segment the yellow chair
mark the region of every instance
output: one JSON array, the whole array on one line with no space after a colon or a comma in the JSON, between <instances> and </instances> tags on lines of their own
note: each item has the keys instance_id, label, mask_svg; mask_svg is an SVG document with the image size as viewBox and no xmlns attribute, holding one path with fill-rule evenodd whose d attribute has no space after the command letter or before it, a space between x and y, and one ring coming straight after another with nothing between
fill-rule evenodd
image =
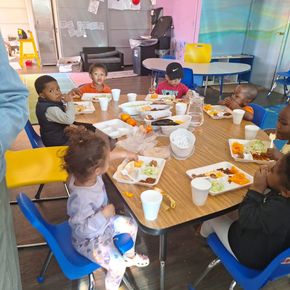
<instances>
[{"instance_id":1,"label":"yellow chair","mask_svg":"<svg viewBox=\"0 0 290 290\"><path fill-rule=\"evenodd\" d=\"M62 168L63 160L62 158L68 146L57 146L55 147L44 147L32 149L16 151L12 151L8 150L5 154L6 164L6 182L8 188L15 188L25 186L40 184L40 187L33 201L59 200L68 198L69 192L66 183L69 174ZM54 182L63 182L68 196L62 196L47 198L40 198L40 191L45 184ZM46 242L17 245L18 249L41 246L46 245ZM11 201L10 204L14 204L18 201Z\"/></svg>"},{"instance_id":2,"label":"yellow chair","mask_svg":"<svg viewBox=\"0 0 290 290\"><path fill-rule=\"evenodd\" d=\"M56 146L54 147L44 147L32 149L16 151L12 151L8 150L5 155L6 163L6 182L8 188L14 188L32 185L42 185L55 182L63 182L68 196L64 196L48 198L40 198L36 195L34 201L43 201L48 200L63 199L69 197L69 192L65 183L68 177L68 173L62 168L63 160L62 158L68 146ZM12 204L17 202L11 202Z\"/></svg>"},{"instance_id":3,"label":"yellow chair","mask_svg":"<svg viewBox=\"0 0 290 290\"><path fill-rule=\"evenodd\" d=\"M19 45L20 43L19 50L20 55L19 62L20 65L23 69L24 65L24 60L36 59L38 65L40 68L41 63L40 60L36 47L33 35L31 31L28 31L29 35L29 38L25 39L19 39Z\"/></svg>"},{"instance_id":4,"label":"yellow chair","mask_svg":"<svg viewBox=\"0 0 290 290\"><path fill-rule=\"evenodd\" d=\"M184 60L185 62L194 63L210 63L212 55L212 48L211 44L201 43L193 43L191 44L186 44L185 47ZM206 95L206 93L208 82L208 75L206 78L206 82L204 91L204 95Z\"/></svg>"}]
</instances>

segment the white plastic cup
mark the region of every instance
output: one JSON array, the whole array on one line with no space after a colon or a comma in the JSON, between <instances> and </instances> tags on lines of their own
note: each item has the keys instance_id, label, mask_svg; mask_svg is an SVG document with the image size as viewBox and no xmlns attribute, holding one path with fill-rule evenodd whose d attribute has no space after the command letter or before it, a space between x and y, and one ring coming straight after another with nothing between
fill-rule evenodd
<instances>
[{"instance_id":1,"label":"white plastic cup","mask_svg":"<svg viewBox=\"0 0 290 290\"><path fill-rule=\"evenodd\" d=\"M240 109L234 109L232 114L233 118L233 123L236 125L240 125L242 121L243 117L245 113L245 111Z\"/></svg>"},{"instance_id":2,"label":"white plastic cup","mask_svg":"<svg viewBox=\"0 0 290 290\"><path fill-rule=\"evenodd\" d=\"M100 99L99 97L100 108L101 106L101 111L107 111L108 109L109 99L106 97L101 97Z\"/></svg>"},{"instance_id":3,"label":"white plastic cup","mask_svg":"<svg viewBox=\"0 0 290 290\"><path fill-rule=\"evenodd\" d=\"M132 93L128 93L127 95L129 103L130 102L136 101L137 95L138 94Z\"/></svg>"},{"instance_id":4,"label":"white plastic cup","mask_svg":"<svg viewBox=\"0 0 290 290\"><path fill-rule=\"evenodd\" d=\"M260 128L258 126L254 125L246 125L245 128L245 139L250 140L256 139L255 138Z\"/></svg>"},{"instance_id":5,"label":"white plastic cup","mask_svg":"<svg viewBox=\"0 0 290 290\"><path fill-rule=\"evenodd\" d=\"M143 192L142 192L140 198L141 196L141 200L144 214L145 219L149 221L153 221L153 220L157 219L158 214L162 200L163 196L162 195L159 191L151 190L147 190Z\"/></svg>"},{"instance_id":6,"label":"white plastic cup","mask_svg":"<svg viewBox=\"0 0 290 290\"><path fill-rule=\"evenodd\" d=\"M207 179L203 178L196 178L191 181L192 199L194 204L198 206L203 206L206 202L210 188L211 188L211 184Z\"/></svg>"},{"instance_id":7,"label":"white plastic cup","mask_svg":"<svg viewBox=\"0 0 290 290\"><path fill-rule=\"evenodd\" d=\"M175 109L176 113L176 115L184 115L186 112L187 108L187 104L183 103L176 103Z\"/></svg>"},{"instance_id":8,"label":"white plastic cup","mask_svg":"<svg viewBox=\"0 0 290 290\"><path fill-rule=\"evenodd\" d=\"M112 89L111 91L113 98L113 100L117 102L118 101L119 101L121 90L119 89Z\"/></svg>"}]
</instances>

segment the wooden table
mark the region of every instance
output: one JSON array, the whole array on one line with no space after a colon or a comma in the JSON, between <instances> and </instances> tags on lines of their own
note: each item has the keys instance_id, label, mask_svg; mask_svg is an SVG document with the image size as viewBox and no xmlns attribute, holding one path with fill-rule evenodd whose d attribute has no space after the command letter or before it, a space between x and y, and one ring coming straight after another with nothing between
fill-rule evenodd
<instances>
[{"instance_id":1,"label":"wooden table","mask_svg":"<svg viewBox=\"0 0 290 290\"><path fill-rule=\"evenodd\" d=\"M200 207L193 205L190 184L190 180L185 172L190 169L208 165L219 162L226 161L231 162L248 173L253 175L259 165L252 163L239 163L234 161L230 155L228 143L228 138L244 139L244 126L250 122L244 122L240 125L234 125L231 119L214 120L205 114L205 121L203 125L194 131L196 137L195 150L194 154L186 160L180 161L172 158L167 161L159 182L157 186L171 195L176 200L176 208L165 211L161 208L157 220L153 221L145 221L140 199L140 195L147 187L119 183L113 180L112 177L120 161L112 162L108 172L109 176L141 228L144 232L153 235L158 235L160 238L160 289L164 289L166 250L166 235L168 231L185 224L190 223L198 223L203 221L225 213L237 208L247 190L246 188L233 191L215 196L210 196L204 206ZM118 105L128 99L123 95L118 103L110 102L108 112L101 112L99 108L99 104L95 103L96 111L94 114L78 116L77 120L84 122L94 123L118 117L120 113ZM165 145L169 144L169 138L165 137L159 137L159 145ZM267 136L262 130L258 134L259 139L267 140ZM123 194L126 190L134 193L134 197L130 198ZM144 96L138 98L144 100Z\"/></svg>"}]
</instances>

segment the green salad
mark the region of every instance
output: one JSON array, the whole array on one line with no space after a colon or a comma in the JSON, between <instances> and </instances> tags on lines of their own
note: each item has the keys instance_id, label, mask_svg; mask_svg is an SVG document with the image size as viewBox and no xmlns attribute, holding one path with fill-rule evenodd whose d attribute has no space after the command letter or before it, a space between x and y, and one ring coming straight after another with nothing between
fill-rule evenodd
<instances>
[{"instance_id":1,"label":"green salad","mask_svg":"<svg viewBox=\"0 0 290 290\"><path fill-rule=\"evenodd\" d=\"M225 188L225 187L224 183L217 181L212 181L211 184L212 185L210 191L213 192L220 192L224 190Z\"/></svg>"},{"instance_id":2,"label":"green salad","mask_svg":"<svg viewBox=\"0 0 290 290\"><path fill-rule=\"evenodd\" d=\"M264 153L268 150L267 149L264 143L262 142L264 141L258 140L253 140L249 142L246 147L247 151L249 151L251 153Z\"/></svg>"},{"instance_id":3,"label":"green salad","mask_svg":"<svg viewBox=\"0 0 290 290\"><path fill-rule=\"evenodd\" d=\"M148 165L146 165L144 169L143 168L142 173L150 177L156 177L158 173L158 169L156 167Z\"/></svg>"}]
</instances>

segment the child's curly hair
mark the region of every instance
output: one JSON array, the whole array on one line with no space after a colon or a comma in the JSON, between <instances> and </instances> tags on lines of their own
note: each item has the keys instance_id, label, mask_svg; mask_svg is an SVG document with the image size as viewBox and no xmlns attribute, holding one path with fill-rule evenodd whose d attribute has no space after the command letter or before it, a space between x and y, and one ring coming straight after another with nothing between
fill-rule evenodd
<instances>
[{"instance_id":1,"label":"child's curly hair","mask_svg":"<svg viewBox=\"0 0 290 290\"><path fill-rule=\"evenodd\" d=\"M66 127L65 132L69 138L69 146L67 151L64 157L64 167L69 173L74 175L77 179L82 181L86 181L94 171L97 168L105 166L106 160L107 160L110 149L108 140L105 139L82 126L76 127Z\"/></svg>"}]
</instances>

